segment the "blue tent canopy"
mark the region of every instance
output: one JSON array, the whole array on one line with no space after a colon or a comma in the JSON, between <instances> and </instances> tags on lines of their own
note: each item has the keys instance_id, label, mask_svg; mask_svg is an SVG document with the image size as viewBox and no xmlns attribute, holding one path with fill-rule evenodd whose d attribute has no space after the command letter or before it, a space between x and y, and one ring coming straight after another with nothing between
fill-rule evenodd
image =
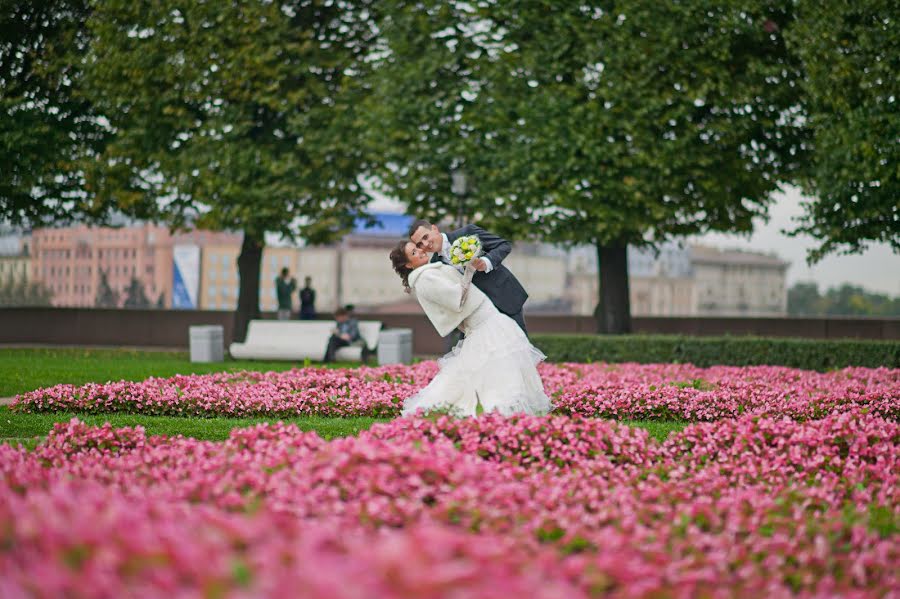
<instances>
[{"instance_id":1,"label":"blue tent canopy","mask_svg":"<svg viewBox=\"0 0 900 599\"><path fill-rule=\"evenodd\" d=\"M393 237L400 238L405 237L409 227L415 219L411 216L393 213L374 213L370 214L377 223L373 226L366 228L366 219L362 218L357 219L354 226L353 234L361 235L385 237Z\"/></svg>"}]
</instances>

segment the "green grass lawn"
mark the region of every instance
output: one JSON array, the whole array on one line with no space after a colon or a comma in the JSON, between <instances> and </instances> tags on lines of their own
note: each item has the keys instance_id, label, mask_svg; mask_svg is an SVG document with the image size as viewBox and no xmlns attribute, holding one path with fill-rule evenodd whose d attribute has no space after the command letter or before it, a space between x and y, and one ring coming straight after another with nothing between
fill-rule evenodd
<instances>
[{"instance_id":1,"label":"green grass lawn","mask_svg":"<svg viewBox=\"0 0 900 599\"><path fill-rule=\"evenodd\" d=\"M0 397L6 397L43 387L64 383L79 384L124 380L139 381L152 376L167 377L179 374L197 374L228 371L250 370L261 371L281 371L303 366L303 362L271 361L227 360L221 363L190 363L188 352L165 352L111 349L56 348L50 349L25 348L21 349L0 349ZM332 364L335 367L348 367L356 364Z\"/></svg>"},{"instance_id":2,"label":"green grass lawn","mask_svg":"<svg viewBox=\"0 0 900 599\"><path fill-rule=\"evenodd\" d=\"M46 436L55 423L66 422L75 417L90 425L101 425L108 421L115 427L144 425L148 435L182 435L205 440L225 440L232 429L246 427L265 422L275 422L281 420L295 424L302 430L315 431L325 439L353 435L368 428L374 423L385 420L373 418L331 418L310 416L285 419L259 417L237 418L197 418L154 416L116 413L104 414L79 414L72 412L40 413L36 414L11 412L8 407L0 407L0 441L7 442L18 439L29 439Z\"/></svg>"}]
</instances>

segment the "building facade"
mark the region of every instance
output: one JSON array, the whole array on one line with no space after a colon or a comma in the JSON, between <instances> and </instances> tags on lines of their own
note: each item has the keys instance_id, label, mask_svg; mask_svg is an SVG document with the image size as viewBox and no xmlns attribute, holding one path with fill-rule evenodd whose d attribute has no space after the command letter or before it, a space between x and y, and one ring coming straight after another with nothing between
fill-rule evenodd
<instances>
[{"instance_id":1,"label":"building facade","mask_svg":"<svg viewBox=\"0 0 900 599\"><path fill-rule=\"evenodd\" d=\"M310 276L317 295L317 310L328 313L341 305L352 304L361 310L372 310L382 306L408 305L409 299L387 256L398 240L405 237L413 217L390 214L374 214L378 224L370 229L360 221L354 231L337 243L326 246L299 247L266 247L263 252L260 282L260 308L264 311L276 311L275 280L283 267L287 267L301 287L305 276ZM529 292L529 306L552 304L564 295L567 277L565 254L541 255L532 245L518 246L503 264L513 271ZM204 247L201 271L201 308L231 310L236 306L238 289L237 260L239 244ZM293 309L298 310L299 300L296 291L293 298Z\"/></svg>"},{"instance_id":2,"label":"building facade","mask_svg":"<svg viewBox=\"0 0 900 599\"><path fill-rule=\"evenodd\" d=\"M723 250L702 246L694 246L690 248L696 288L695 301L698 315L711 316L759 317L774 316L783 316L787 314L787 291L786 274L789 264L774 255L734 250Z\"/></svg>"},{"instance_id":3,"label":"building facade","mask_svg":"<svg viewBox=\"0 0 900 599\"><path fill-rule=\"evenodd\" d=\"M789 265L774 255L736 250L723 250L697 245L682 247L675 244L665 244L657 250L629 248L628 255L630 301L632 316L782 316L787 314L787 291L786 272ZM584 315L592 314L598 302L599 294L596 253L592 248L575 248L570 254L566 297L573 313Z\"/></svg>"},{"instance_id":4,"label":"building facade","mask_svg":"<svg viewBox=\"0 0 900 599\"><path fill-rule=\"evenodd\" d=\"M102 273L113 291L118 294L118 305L122 306L128 288L134 278L142 285L151 305L171 306L173 283L173 247L180 244L193 244L202 245L218 241L240 242L240 236L232 233L197 231L173 235L167 228L149 223L118 228L77 226L68 228L50 228L34 229L31 238L31 274L33 279L41 282L52 290L54 295L53 304L57 306L89 307L96 305Z\"/></svg>"},{"instance_id":5,"label":"building facade","mask_svg":"<svg viewBox=\"0 0 900 599\"><path fill-rule=\"evenodd\" d=\"M629 288L632 316L685 316L695 314L693 267L689 251L675 244L664 244L658 251L632 247L628 248Z\"/></svg>"},{"instance_id":6,"label":"building facade","mask_svg":"<svg viewBox=\"0 0 900 599\"><path fill-rule=\"evenodd\" d=\"M7 273L25 273L32 280L45 284L53 293L56 306L96 306L102 272L122 306L129 286L136 278L153 306L222 310L236 309L239 291L238 262L241 234L201 231L173 234L166 228L146 223L116 228L77 227L35 230L30 239L19 238L16 251L0 252L0 282ZM682 247L667 243L656 251L628 248L630 298L633 316L776 316L786 314L787 295L786 278L787 263L772 255L699 246ZM301 288L305 277L311 277L318 311L327 312L350 303L362 310L412 305L387 257L397 240L405 237L411 216L375 214L377 225L372 229L362 222L338 243L325 246L268 246L263 251L260 273L260 308L265 312L277 310L275 280L286 266ZM599 298L596 250L590 246L567 250L545 244L519 243L505 261L530 294L526 312L592 315ZM300 308L297 291L293 296L293 310Z\"/></svg>"}]
</instances>

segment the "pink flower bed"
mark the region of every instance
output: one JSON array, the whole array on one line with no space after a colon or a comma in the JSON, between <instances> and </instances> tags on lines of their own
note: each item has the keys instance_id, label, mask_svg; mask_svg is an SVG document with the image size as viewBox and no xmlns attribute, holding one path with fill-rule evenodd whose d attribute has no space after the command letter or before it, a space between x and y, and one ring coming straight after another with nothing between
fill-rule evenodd
<instances>
[{"instance_id":1,"label":"pink flower bed","mask_svg":"<svg viewBox=\"0 0 900 599\"><path fill-rule=\"evenodd\" d=\"M292 425L263 425L234 431L226 443L146 436L141 428L88 427L75 420L59 427L32 452L0 445L0 596L179 596L424 597L861 597L897 596L900 556L900 424L855 407L807 421L750 415L713 423L694 424L660 444L643 431L592 418L564 417L397 419L354 437L327 442Z\"/></svg>"},{"instance_id":2,"label":"pink flower bed","mask_svg":"<svg viewBox=\"0 0 900 599\"><path fill-rule=\"evenodd\" d=\"M855 368L823 373L780 367L726 367L699 368L689 365L655 364L543 364L540 368L547 392L554 398L556 413L622 419L678 419L696 422L713 421L749 414L787 417L802 420L859 409L893 420L900 419L900 370ZM404 400L428 383L436 372L436 364L431 362L408 366L330 370L306 368L282 372L222 374L152 378L142 382L118 382L80 386L62 385L18 395L12 409L26 411L126 412L161 415L208 416L265 416L286 417L298 415L396 417Z\"/></svg>"}]
</instances>

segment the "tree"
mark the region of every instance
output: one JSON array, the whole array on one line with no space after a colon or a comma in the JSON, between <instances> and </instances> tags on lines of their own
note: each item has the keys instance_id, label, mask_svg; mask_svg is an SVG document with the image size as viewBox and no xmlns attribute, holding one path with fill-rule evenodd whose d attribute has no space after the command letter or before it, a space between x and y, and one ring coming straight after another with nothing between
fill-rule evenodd
<instances>
[{"instance_id":1,"label":"tree","mask_svg":"<svg viewBox=\"0 0 900 599\"><path fill-rule=\"evenodd\" d=\"M882 316L900 316L900 297L893 300L884 294L870 292L859 286L845 284L837 288L830 288L826 293L823 299L823 310L826 315Z\"/></svg>"},{"instance_id":2,"label":"tree","mask_svg":"<svg viewBox=\"0 0 900 599\"><path fill-rule=\"evenodd\" d=\"M42 282L38 281L30 281L25 284L26 289L24 305L31 306L40 306L47 307L52 305L53 293L51 289ZM22 281L26 279L26 275L22 275Z\"/></svg>"},{"instance_id":3,"label":"tree","mask_svg":"<svg viewBox=\"0 0 900 599\"><path fill-rule=\"evenodd\" d=\"M787 304L788 314L794 316L807 316L820 314L821 306L820 304L821 300L817 284L813 282L798 282L788 290Z\"/></svg>"},{"instance_id":4,"label":"tree","mask_svg":"<svg viewBox=\"0 0 900 599\"><path fill-rule=\"evenodd\" d=\"M484 2L477 5L396 1L387 12L392 20L383 27L389 49L379 63L378 130L372 135L389 147L380 180L415 209L431 203L431 211L453 214L446 173L455 160L463 162L478 184L470 209L503 228L556 242L593 244L598 251L601 296L596 315L600 332L621 333L631 330L626 253L628 245L652 245L673 237L710 231L750 232L754 217L764 216L778 182L793 176L802 157L804 132L790 113L799 102L794 81L801 75L779 32L792 18L790 5L755 3L751 10L732 2L714 6L696 0L672 4L634 0L605 9L574 3Z\"/></svg>"},{"instance_id":5,"label":"tree","mask_svg":"<svg viewBox=\"0 0 900 599\"><path fill-rule=\"evenodd\" d=\"M0 306L8 307L13 306L51 306L53 294L49 288L39 281L28 281L24 272L18 279L13 272L8 277L0 283Z\"/></svg>"},{"instance_id":6,"label":"tree","mask_svg":"<svg viewBox=\"0 0 900 599\"><path fill-rule=\"evenodd\" d=\"M259 316L259 271L265 233L304 238L312 243L330 240L350 227L369 198L358 182L367 160L355 138L362 122L358 110L359 98L367 92L361 82L374 33L370 20L375 0L333 2L292 0L278 3L243 1L225 3L139 2L112 0L97 4L89 22L93 40L86 70L90 92L116 132L116 140L105 149L104 164L111 165L103 194L121 195L121 189L138 189L144 197L164 199L163 216L175 228L190 223L203 228L244 231L239 263L240 287L234 337L243 339L248 320Z\"/></svg>"},{"instance_id":7,"label":"tree","mask_svg":"<svg viewBox=\"0 0 900 599\"><path fill-rule=\"evenodd\" d=\"M796 283L788 292L788 312L792 315L815 316L871 316L894 317L900 316L900 297L891 298L885 294L870 292L859 286L844 284L839 287L830 288L821 296L815 283Z\"/></svg>"},{"instance_id":8,"label":"tree","mask_svg":"<svg viewBox=\"0 0 900 599\"><path fill-rule=\"evenodd\" d=\"M816 261L831 252L847 253L861 251L869 242L884 242L900 253L900 144L897 139L900 128L900 78L900 22L895 3L884 0L866 0L822 3L809 0L800 0L797 20L787 31L789 47L802 61L807 76L802 80L804 114L813 138L813 150L803 187L815 199L805 205L806 211L794 233L810 234L822 244L809 252L809 260Z\"/></svg>"},{"instance_id":9,"label":"tree","mask_svg":"<svg viewBox=\"0 0 900 599\"><path fill-rule=\"evenodd\" d=\"M145 309L150 307L150 301L147 296L144 285L138 278L133 276L128 286L125 291L125 299L123 305L126 308L132 308Z\"/></svg>"},{"instance_id":10,"label":"tree","mask_svg":"<svg viewBox=\"0 0 900 599\"><path fill-rule=\"evenodd\" d=\"M119 293L110 286L108 279L108 271L100 268L99 275L100 279L98 285L97 293L95 303L96 306L102 308L117 308L119 305Z\"/></svg>"},{"instance_id":11,"label":"tree","mask_svg":"<svg viewBox=\"0 0 900 599\"><path fill-rule=\"evenodd\" d=\"M0 221L33 226L77 220L104 218L113 204L96 199L92 192L95 160L111 136L111 131L102 125L94 106L83 94L81 59L90 42L86 22L91 12L87 0L1 0L0 5L0 165Z\"/></svg>"}]
</instances>

